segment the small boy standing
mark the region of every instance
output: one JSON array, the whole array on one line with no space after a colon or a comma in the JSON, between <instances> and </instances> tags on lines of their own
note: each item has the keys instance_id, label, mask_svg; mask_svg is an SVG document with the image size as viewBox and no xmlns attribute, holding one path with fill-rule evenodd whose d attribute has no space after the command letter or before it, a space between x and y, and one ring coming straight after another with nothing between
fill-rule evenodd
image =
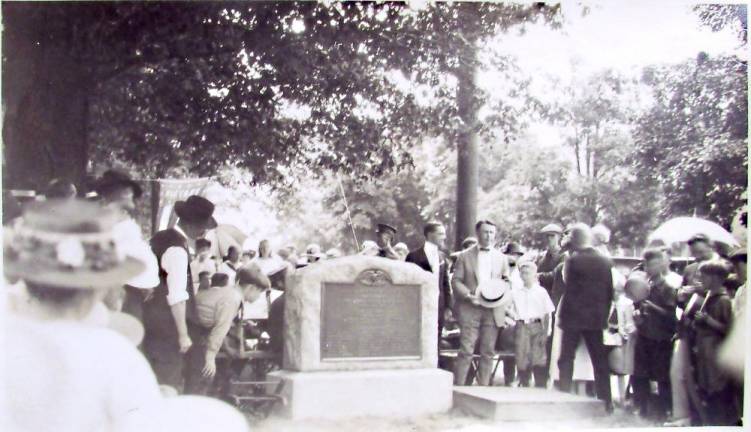
<instances>
[{"instance_id":1,"label":"small boy standing","mask_svg":"<svg viewBox=\"0 0 751 432\"><path fill-rule=\"evenodd\" d=\"M548 293L539 283L537 276L537 267L535 263L530 261L522 261L518 266L523 284L512 289L511 293L517 317L515 328L515 358L520 387L529 387L532 373L534 373L535 387L546 387L546 372L547 357L546 342L550 332L550 326L551 314L556 310Z\"/></svg>"},{"instance_id":2,"label":"small boy standing","mask_svg":"<svg viewBox=\"0 0 751 432\"><path fill-rule=\"evenodd\" d=\"M708 293L694 319L692 345L692 351L694 362L694 371L703 409L699 410L703 417L701 422L706 426L732 426L737 424L739 416L735 408L733 387L729 376L724 369L719 366L717 359L720 346L727 335L732 321L732 301L724 285L730 272L729 266L724 262L717 260L703 263L699 267L700 279L703 286L707 289Z\"/></svg>"}]
</instances>

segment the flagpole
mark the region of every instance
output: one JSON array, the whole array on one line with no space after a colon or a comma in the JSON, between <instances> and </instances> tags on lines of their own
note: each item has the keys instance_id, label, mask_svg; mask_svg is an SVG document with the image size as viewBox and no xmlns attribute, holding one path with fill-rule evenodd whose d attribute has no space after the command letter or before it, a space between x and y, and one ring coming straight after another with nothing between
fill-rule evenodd
<instances>
[{"instance_id":1,"label":"flagpole","mask_svg":"<svg viewBox=\"0 0 751 432\"><path fill-rule=\"evenodd\" d=\"M355 243L357 253L360 252L360 248L355 229L352 220L350 211L348 205L340 176L337 173L337 178L340 190L349 222L352 232Z\"/></svg>"}]
</instances>

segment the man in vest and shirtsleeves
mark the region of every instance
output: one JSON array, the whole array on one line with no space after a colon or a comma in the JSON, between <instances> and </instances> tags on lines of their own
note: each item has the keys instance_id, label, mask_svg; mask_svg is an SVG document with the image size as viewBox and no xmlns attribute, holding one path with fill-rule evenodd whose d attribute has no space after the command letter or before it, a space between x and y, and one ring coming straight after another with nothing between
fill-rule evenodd
<instances>
[{"instance_id":1,"label":"man in vest and shirtsleeves","mask_svg":"<svg viewBox=\"0 0 751 432\"><path fill-rule=\"evenodd\" d=\"M196 239L204 237L207 230L215 228L217 224L213 216L214 204L203 197L193 195L184 201L178 201L175 205L175 211L178 217L178 223L172 228L157 232L151 239L151 247L159 262L160 285L154 290L152 298L145 302L143 307L145 334L143 342L144 352L150 362L160 384L171 386L180 391L182 387L184 374L183 367L184 355L193 344L188 333L187 318L195 316L194 289L190 268L191 254L190 250Z\"/></svg>"}]
</instances>

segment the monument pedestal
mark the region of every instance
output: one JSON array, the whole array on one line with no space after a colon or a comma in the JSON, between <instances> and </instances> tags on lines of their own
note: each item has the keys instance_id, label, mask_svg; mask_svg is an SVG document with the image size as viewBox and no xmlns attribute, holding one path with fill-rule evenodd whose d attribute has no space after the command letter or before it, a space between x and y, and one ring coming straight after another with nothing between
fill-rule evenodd
<instances>
[{"instance_id":1,"label":"monument pedestal","mask_svg":"<svg viewBox=\"0 0 751 432\"><path fill-rule=\"evenodd\" d=\"M448 411L452 405L452 374L438 368L418 369L295 372L282 370L269 374L269 380L281 379L285 382L283 393L287 402L278 414L293 419L304 419L315 418L334 419L350 417L367 416L409 417Z\"/></svg>"}]
</instances>

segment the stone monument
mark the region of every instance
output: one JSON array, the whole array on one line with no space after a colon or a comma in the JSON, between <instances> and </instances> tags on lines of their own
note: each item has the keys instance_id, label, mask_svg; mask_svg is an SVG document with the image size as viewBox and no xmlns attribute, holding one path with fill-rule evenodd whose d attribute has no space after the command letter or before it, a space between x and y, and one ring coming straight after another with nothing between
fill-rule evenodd
<instances>
[{"instance_id":1,"label":"stone monument","mask_svg":"<svg viewBox=\"0 0 751 432\"><path fill-rule=\"evenodd\" d=\"M446 411L452 406L452 374L437 368L437 331L438 291L432 276L413 264L371 256L352 256L315 263L296 273L293 282L285 294L285 341L283 370L272 373L271 378L284 380L284 392L287 402L280 414L293 419L312 418L339 418L359 416L409 417Z\"/></svg>"}]
</instances>

